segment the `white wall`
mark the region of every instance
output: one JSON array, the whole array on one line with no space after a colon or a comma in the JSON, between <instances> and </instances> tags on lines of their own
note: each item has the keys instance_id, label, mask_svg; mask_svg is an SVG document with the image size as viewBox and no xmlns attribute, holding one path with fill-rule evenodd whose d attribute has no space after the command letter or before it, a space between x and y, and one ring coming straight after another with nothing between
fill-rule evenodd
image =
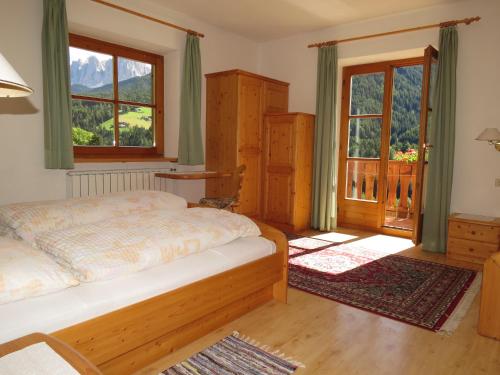
<instances>
[{"instance_id":1,"label":"white wall","mask_svg":"<svg viewBox=\"0 0 500 375\"><path fill-rule=\"evenodd\" d=\"M43 108L41 54L42 0L30 0L8 1L2 0L0 4L0 50L30 86L34 88L35 93L26 99L0 99L0 204L21 201L64 198L66 193L65 172L45 170L43 164ZM69 31L165 55L165 156L177 156L181 74L185 33L85 0L67 0ZM238 68L257 72L259 47L256 43L174 12L169 11L143 0L141 6L149 14L204 33L206 37L201 40L202 73ZM184 185L179 191L189 199L199 198L203 193L203 182L194 182ZM138 168L136 163L77 165L77 169L128 168ZM202 129L205 129L205 88L202 86ZM130 8L137 6L137 1L123 0L121 4ZM148 163L143 166L159 166Z\"/></svg>"},{"instance_id":2,"label":"white wall","mask_svg":"<svg viewBox=\"0 0 500 375\"><path fill-rule=\"evenodd\" d=\"M498 87L500 87L500 50L497 45L500 38L500 0L469 0L445 6L436 7L349 24L266 43L261 46L260 73L290 82L290 111L315 112L317 49L307 47L309 43L381 32L479 15L483 18L481 22L468 26L459 26L459 53L455 167L451 211L500 216L500 188L494 188L495 177L500 179L500 154L491 147L473 139L486 127L500 127ZM414 56L419 55L428 44L438 45L438 29L396 35L339 45L339 82L342 66Z\"/></svg>"}]
</instances>

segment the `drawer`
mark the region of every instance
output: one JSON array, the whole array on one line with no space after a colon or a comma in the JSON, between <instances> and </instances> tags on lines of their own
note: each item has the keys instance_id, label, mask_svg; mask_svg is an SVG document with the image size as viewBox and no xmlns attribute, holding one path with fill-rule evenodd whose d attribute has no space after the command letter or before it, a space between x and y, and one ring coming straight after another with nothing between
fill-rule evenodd
<instances>
[{"instance_id":1,"label":"drawer","mask_svg":"<svg viewBox=\"0 0 500 375\"><path fill-rule=\"evenodd\" d=\"M466 223L457 221L449 220L449 237L467 239L477 241L486 242L494 244L499 244L499 234L500 228L497 226L493 226L483 225L472 223Z\"/></svg>"},{"instance_id":2,"label":"drawer","mask_svg":"<svg viewBox=\"0 0 500 375\"><path fill-rule=\"evenodd\" d=\"M447 252L451 255L455 254L457 255L481 259L486 260L494 253L499 249L497 245L467 240L454 238L449 237L448 242L448 247Z\"/></svg>"}]
</instances>

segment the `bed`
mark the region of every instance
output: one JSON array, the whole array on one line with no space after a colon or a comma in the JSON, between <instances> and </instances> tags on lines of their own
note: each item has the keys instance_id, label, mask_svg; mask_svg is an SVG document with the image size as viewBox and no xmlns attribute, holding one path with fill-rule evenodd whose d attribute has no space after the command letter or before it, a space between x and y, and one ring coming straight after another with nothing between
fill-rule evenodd
<instances>
[{"instance_id":1,"label":"bed","mask_svg":"<svg viewBox=\"0 0 500 375\"><path fill-rule=\"evenodd\" d=\"M2 328L1 341L6 341L33 331L41 331L52 334L73 347L101 369L104 373L117 374L131 373L259 306L273 299L286 303L287 293L287 268L288 246L285 236L278 230L256 221L262 235L235 239L228 243L123 276L81 284L58 292L20 300L0 305L0 321L10 323ZM36 236L27 231L23 241L28 242ZM183 208L189 213L201 208ZM81 220L85 215L65 220ZM4 229L4 235L16 236L10 233Z\"/></svg>"}]
</instances>

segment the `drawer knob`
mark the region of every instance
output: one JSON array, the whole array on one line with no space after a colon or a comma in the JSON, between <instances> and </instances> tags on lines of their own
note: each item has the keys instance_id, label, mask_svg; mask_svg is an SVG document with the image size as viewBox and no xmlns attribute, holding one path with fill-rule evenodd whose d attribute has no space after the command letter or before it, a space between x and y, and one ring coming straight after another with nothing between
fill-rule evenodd
<instances>
[{"instance_id":1,"label":"drawer knob","mask_svg":"<svg viewBox=\"0 0 500 375\"><path fill-rule=\"evenodd\" d=\"M476 231L472 230L474 231L471 231L471 234L474 235L476 234Z\"/></svg>"},{"instance_id":2,"label":"drawer knob","mask_svg":"<svg viewBox=\"0 0 500 375\"><path fill-rule=\"evenodd\" d=\"M474 252L474 249L472 248L467 249L471 252Z\"/></svg>"}]
</instances>

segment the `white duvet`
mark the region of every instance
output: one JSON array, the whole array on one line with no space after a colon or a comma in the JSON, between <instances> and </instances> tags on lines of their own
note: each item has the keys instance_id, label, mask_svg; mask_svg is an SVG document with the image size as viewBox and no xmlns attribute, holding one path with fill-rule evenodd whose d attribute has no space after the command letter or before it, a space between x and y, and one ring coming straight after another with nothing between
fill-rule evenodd
<instances>
[{"instance_id":1,"label":"white duvet","mask_svg":"<svg viewBox=\"0 0 500 375\"><path fill-rule=\"evenodd\" d=\"M37 235L45 232L69 228L74 226L93 223L107 219L117 218L125 216L158 209L174 211L187 209L187 203L185 199L170 193L155 191L132 191L92 197L36 202L16 203L0 207L0 235L6 235L10 237L17 238L33 244Z\"/></svg>"},{"instance_id":2,"label":"white duvet","mask_svg":"<svg viewBox=\"0 0 500 375\"><path fill-rule=\"evenodd\" d=\"M205 208L193 208L178 211L154 210L84 225L75 226L67 229L43 233L36 238L36 244L42 250L54 256L58 262L71 270L79 280L87 282L105 279L109 279L128 274L228 243L240 237L260 236L260 231L254 222L247 217L221 210Z\"/></svg>"}]
</instances>

